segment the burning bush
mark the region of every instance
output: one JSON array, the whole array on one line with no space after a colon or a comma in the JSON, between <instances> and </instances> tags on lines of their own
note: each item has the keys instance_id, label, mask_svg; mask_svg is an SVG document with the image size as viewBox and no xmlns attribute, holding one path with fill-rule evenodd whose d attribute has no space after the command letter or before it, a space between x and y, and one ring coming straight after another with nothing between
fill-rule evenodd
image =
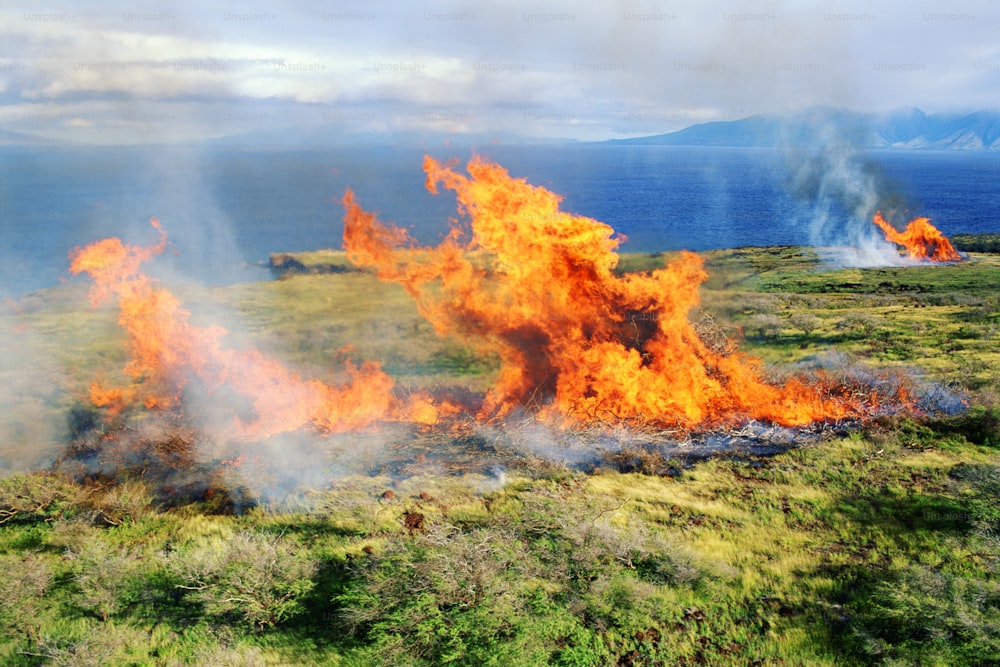
<instances>
[{"instance_id":1,"label":"burning bush","mask_svg":"<svg viewBox=\"0 0 1000 667\"><path fill-rule=\"evenodd\" d=\"M722 353L699 333L687 314L698 302L698 286L707 278L700 257L684 252L663 268L646 273L618 276L615 230L601 222L560 211L558 195L509 176L502 167L477 158L468 163L469 177L426 157L427 189L435 194L440 183L457 193L459 210L471 218L467 227L457 225L437 248L419 248L405 230L382 223L361 208L349 190L343 200L346 209L344 243L349 259L404 287L439 334L457 336L501 360L500 374L478 415L482 419L498 418L525 407L565 423L628 422L688 428L758 419L793 425L860 414L866 408L842 395L837 386L820 380L807 384L794 378L779 386L764 382L759 361L725 347Z\"/></svg>"}]
</instances>

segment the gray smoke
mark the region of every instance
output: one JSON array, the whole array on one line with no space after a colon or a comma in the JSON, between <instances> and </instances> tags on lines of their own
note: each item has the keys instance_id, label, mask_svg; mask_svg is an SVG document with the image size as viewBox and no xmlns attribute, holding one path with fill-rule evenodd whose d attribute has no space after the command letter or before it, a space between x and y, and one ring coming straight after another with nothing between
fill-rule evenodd
<instances>
[{"instance_id":1,"label":"gray smoke","mask_svg":"<svg viewBox=\"0 0 1000 667\"><path fill-rule=\"evenodd\" d=\"M898 265L904 263L895 246L886 240L871 219L879 209L887 216L904 208L906 200L901 186L886 174L878 161L864 154L860 147L865 138L864 128L845 128L828 119L820 118L814 126L788 128L787 136L802 139L804 134L807 142L787 141L784 149L785 165L785 185L790 194L805 205L802 223L807 226L811 244L822 249L823 256L834 265L856 267Z\"/></svg>"},{"instance_id":2,"label":"gray smoke","mask_svg":"<svg viewBox=\"0 0 1000 667\"><path fill-rule=\"evenodd\" d=\"M0 305L0 368L0 427L0 476L11 471L23 471L47 465L53 461L64 441L65 430L58 420L53 420L53 403L60 401L60 388L64 383L64 374L57 360L46 347L46 340L31 323L30 314L11 312L17 305L12 301Z\"/></svg>"}]
</instances>

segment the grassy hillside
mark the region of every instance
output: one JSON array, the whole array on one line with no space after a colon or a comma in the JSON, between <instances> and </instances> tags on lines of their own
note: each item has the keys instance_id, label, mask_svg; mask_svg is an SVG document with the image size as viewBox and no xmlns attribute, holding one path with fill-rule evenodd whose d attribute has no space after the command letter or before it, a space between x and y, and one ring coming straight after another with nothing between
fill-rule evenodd
<instances>
[{"instance_id":1,"label":"grassy hillside","mask_svg":"<svg viewBox=\"0 0 1000 667\"><path fill-rule=\"evenodd\" d=\"M27 471L0 478L0 665L979 665L1000 664L1000 402L994 389L1000 381L1000 260L988 254L951 266L829 271L810 248L740 248L705 254L710 277L694 319L706 340L739 339L741 349L763 357L776 375L798 366L897 367L971 406L958 414L898 415L864 426L818 429L768 457L739 445L704 458L615 433L621 446L581 453L540 439L529 422L502 436L481 431L475 440L360 433L329 439L341 468L283 495L256 496L230 474L193 493L166 495L149 468L134 464L115 477ZM365 273L309 274L278 281L205 290L177 289L196 322L226 325L232 345L255 345L313 377L336 380L340 357L379 360L402 386L482 391L491 384L497 364L457 341L439 339L402 291ZM0 431L5 465L11 469L57 456L91 416L84 391L96 374L117 378L125 358L113 310L90 310L82 283L28 296L0 310L0 332L16 346L0 368L0 399L9 409ZM661 266L664 256L625 255L620 270L639 271Z\"/></svg>"}]
</instances>

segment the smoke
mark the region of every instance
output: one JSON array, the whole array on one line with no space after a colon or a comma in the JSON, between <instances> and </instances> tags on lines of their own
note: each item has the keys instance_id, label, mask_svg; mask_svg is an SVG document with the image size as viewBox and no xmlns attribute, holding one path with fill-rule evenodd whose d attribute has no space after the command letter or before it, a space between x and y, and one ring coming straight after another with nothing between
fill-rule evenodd
<instances>
[{"instance_id":1,"label":"smoke","mask_svg":"<svg viewBox=\"0 0 1000 667\"><path fill-rule=\"evenodd\" d=\"M136 221L131 230L137 240L148 238L145 222L149 217L159 218L170 232L171 250L151 268L157 276L168 280L173 284L192 282L201 285L224 285L236 282L268 279L265 269L250 265L240 244L238 230L247 225L247 221L232 219L220 205L220 198L227 196L217 193L217 182L230 177L225 172L219 173L212 149L199 147L159 147L154 149L139 149L137 172L129 180L128 185L146 193L138 202L130 197L119 204L116 211L118 226L123 219Z\"/></svg>"},{"instance_id":2,"label":"smoke","mask_svg":"<svg viewBox=\"0 0 1000 667\"><path fill-rule=\"evenodd\" d=\"M536 459L572 468L591 467L599 460L601 447L598 442L585 443L579 433L551 425L537 420L526 412L507 417L500 425L477 424L476 433L487 441L493 443L493 447L500 451L509 452L529 460Z\"/></svg>"},{"instance_id":3,"label":"smoke","mask_svg":"<svg viewBox=\"0 0 1000 667\"><path fill-rule=\"evenodd\" d=\"M60 403L60 388L64 382L64 377L56 358L46 347L46 337L33 326L23 303L8 300L0 305L0 372L0 403L3 407L0 417L0 476L6 471L20 471L43 467L53 461L65 439L65 431L58 419L53 419L53 403Z\"/></svg>"},{"instance_id":4,"label":"smoke","mask_svg":"<svg viewBox=\"0 0 1000 667\"><path fill-rule=\"evenodd\" d=\"M782 181L790 195L804 204L801 223L807 226L810 243L819 248L825 259L836 266L861 267L900 265L905 263L894 246L888 242L872 221L875 211L898 212L905 209L907 200L901 185L886 174L880 163L862 152L870 129L863 125L847 125L833 112L819 111L814 114L797 117L783 128L784 171Z\"/></svg>"},{"instance_id":5,"label":"smoke","mask_svg":"<svg viewBox=\"0 0 1000 667\"><path fill-rule=\"evenodd\" d=\"M244 276L246 264L236 239L234 222L219 209L207 171L211 162L201 149L132 147L80 152L26 152L26 175L9 174L16 191L4 191L4 204L9 204L10 224L3 227L4 246L0 251L0 384L0 470L26 470L50 465L74 427L65 416L86 400L87 385L96 373L120 371L123 352L117 347L122 337L113 312L87 309L82 281L58 287L57 278L65 275L72 246L110 235L146 243L151 237L148 219L158 215L170 229L173 243L151 268L164 281L191 291L207 283L230 283ZM234 315L204 301L198 314L203 321L224 322L230 330L242 329ZM26 193L46 200L44 207Z\"/></svg>"},{"instance_id":6,"label":"smoke","mask_svg":"<svg viewBox=\"0 0 1000 667\"><path fill-rule=\"evenodd\" d=\"M304 379L272 357L232 346L232 338L217 325L203 326L191 317L190 307L138 267L161 260L167 241L142 247L107 238L75 253L70 271L90 273L97 298L115 298L130 357L118 397L104 403L112 420L99 424L94 412L77 412L73 464L86 473L161 468L163 483L195 489L221 479L240 498L283 497L304 486L323 486L338 476L355 472L402 472L422 455L443 472L452 470L443 460L457 451L478 465L498 451L578 467L597 466L596 458L646 436L572 431L536 421L521 410L554 388L547 366L533 358L540 339L582 330L589 333L559 341L559 362L567 362L564 387L568 415L600 389L613 400L643 384L631 380L630 372L652 382L691 365L685 357L696 359L713 381L727 375L741 401L707 403L712 423L758 418L792 424L862 412L797 382L775 387L763 382L756 366L709 349L685 319L701 276L701 263L692 256L651 276L622 279L611 273L616 259L610 226L559 212L557 196L510 177L499 166L470 162L471 180L429 159L425 164L432 190L437 179L460 194L460 202L481 225L471 227L485 239L497 231L497 267L491 275L465 263L461 246L445 244L443 267L463 290L479 290L447 303L446 313L475 314L507 336L512 307L496 310L497 294L507 294L514 305L542 303L540 312L524 312L505 340L520 342L530 333L523 363L528 383L509 394L504 420L469 429L474 435L461 439L453 432L439 435L450 443L433 456L421 453L412 442L420 424L438 424L438 406L412 392L405 400L378 367L344 371L349 381L336 387ZM862 210L877 187L853 186L851 162L811 161L800 172L799 187L806 199L828 201L847 210ZM376 224L374 216L349 208L355 219L354 253L359 254L365 231L383 240L402 240L404 234ZM697 424L673 405L657 406L652 424ZM550 305L552 267L561 268L564 284L583 288ZM608 405L596 400L583 426L608 423L598 416L619 419ZM509 228L509 203L522 221L545 231L517 236ZM640 313L643 322L670 321L661 342L635 324ZM653 376L635 347L652 340L647 356L664 360ZM406 425L367 436L362 431L389 418ZM629 404L618 423L646 418L647 410ZM675 396L677 392L650 387L649 396ZM207 306L202 317L215 324L221 317ZM226 325L241 327L235 313L227 314ZM609 303L621 308L621 317L609 317ZM349 434L328 438L325 431L350 430ZM576 300L590 306L583 321ZM707 391L695 385L694 398L701 401ZM398 249L376 246L372 252L396 253ZM583 363L589 364L584 375L572 375ZM400 255L412 259L411 247ZM473 320L462 315L461 326Z\"/></svg>"}]
</instances>

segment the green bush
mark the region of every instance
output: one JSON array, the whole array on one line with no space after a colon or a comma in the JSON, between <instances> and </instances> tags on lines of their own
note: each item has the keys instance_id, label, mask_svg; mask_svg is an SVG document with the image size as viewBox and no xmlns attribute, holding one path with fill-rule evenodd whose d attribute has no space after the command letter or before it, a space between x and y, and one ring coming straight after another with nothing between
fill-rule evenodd
<instances>
[{"instance_id":1,"label":"green bush","mask_svg":"<svg viewBox=\"0 0 1000 667\"><path fill-rule=\"evenodd\" d=\"M109 665L122 665L155 664L150 655L150 634L132 626L103 623L98 628L93 625L94 621L81 620L76 622L63 624L34 638L18 655L17 666L38 665L65 667L95 667Z\"/></svg>"},{"instance_id":2,"label":"green bush","mask_svg":"<svg viewBox=\"0 0 1000 667\"><path fill-rule=\"evenodd\" d=\"M991 233L973 234L956 234L949 237L955 248L964 252L995 253L1000 253L1000 234Z\"/></svg>"},{"instance_id":3,"label":"green bush","mask_svg":"<svg viewBox=\"0 0 1000 667\"><path fill-rule=\"evenodd\" d=\"M365 655L378 664L446 665L450 664L547 664L552 647L540 646L532 641L536 622L544 626L548 621L546 594L537 587L542 570L537 559L531 557L522 541L512 532L494 527L478 527L467 531L437 527L411 540L400 540L354 567L355 578L344 593L335 598L342 624L353 635L371 644Z\"/></svg>"},{"instance_id":4,"label":"green bush","mask_svg":"<svg viewBox=\"0 0 1000 667\"><path fill-rule=\"evenodd\" d=\"M632 651L631 642L618 642L612 650L609 637L631 637L662 624L675 613L663 592L667 589L690 585L700 573L676 547L644 525L618 527L609 521L616 507L599 509L556 500L543 482L538 488L519 491L517 498L499 497L488 520L461 528L446 524L431 525L425 532L399 538L351 566L352 576L343 592L334 598L342 628L365 648L359 650L364 660L373 664L439 665L444 664L548 665L614 665L617 650Z\"/></svg>"},{"instance_id":5,"label":"green bush","mask_svg":"<svg viewBox=\"0 0 1000 667\"><path fill-rule=\"evenodd\" d=\"M214 667L267 667L267 662L261 650L255 647L239 645L235 646L206 646L197 650L190 660L169 662L169 667L186 667L190 665L210 665Z\"/></svg>"},{"instance_id":6,"label":"green bush","mask_svg":"<svg viewBox=\"0 0 1000 667\"><path fill-rule=\"evenodd\" d=\"M36 555L27 557L12 554L0 556L0 621L4 627L21 635L30 636L36 635L41 624L40 614L44 606L43 597L51 588L53 573L51 565L43 558Z\"/></svg>"},{"instance_id":7,"label":"green bush","mask_svg":"<svg viewBox=\"0 0 1000 667\"><path fill-rule=\"evenodd\" d=\"M934 426L938 432L961 435L971 443L991 447L1000 447L1000 408L992 407L975 406L961 414L938 422Z\"/></svg>"},{"instance_id":8,"label":"green bush","mask_svg":"<svg viewBox=\"0 0 1000 667\"><path fill-rule=\"evenodd\" d=\"M79 608L96 613L106 623L111 616L118 614L135 601L141 582L140 578L141 556L136 550L115 546L102 539L94 539L85 543L77 550L67 552L74 565L73 578L78 589L76 601Z\"/></svg>"},{"instance_id":9,"label":"green bush","mask_svg":"<svg viewBox=\"0 0 1000 667\"><path fill-rule=\"evenodd\" d=\"M0 524L11 522L33 523L38 522L49 522L74 514L86 505L89 493L64 475L54 473L35 472L31 473L20 473L4 478L0 478Z\"/></svg>"},{"instance_id":10,"label":"green bush","mask_svg":"<svg viewBox=\"0 0 1000 667\"><path fill-rule=\"evenodd\" d=\"M867 655L872 659L899 664L930 664L965 665L997 664L1000 659L1000 582L960 576L914 564L892 578L877 585L871 595L857 604L859 613L855 626L855 633Z\"/></svg>"},{"instance_id":11,"label":"green bush","mask_svg":"<svg viewBox=\"0 0 1000 667\"><path fill-rule=\"evenodd\" d=\"M177 585L196 601L204 605L205 612L214 617L239 619L258 630L274 626L304 612L303 598L314 586L313 577L317 569L317 562L309 556L307 550L297 547L285 538L254 531L243 531L222 543L210 543L191 550L178 551L168 555L168 567L182 581Z\"/></svg>"}]
</instances>

